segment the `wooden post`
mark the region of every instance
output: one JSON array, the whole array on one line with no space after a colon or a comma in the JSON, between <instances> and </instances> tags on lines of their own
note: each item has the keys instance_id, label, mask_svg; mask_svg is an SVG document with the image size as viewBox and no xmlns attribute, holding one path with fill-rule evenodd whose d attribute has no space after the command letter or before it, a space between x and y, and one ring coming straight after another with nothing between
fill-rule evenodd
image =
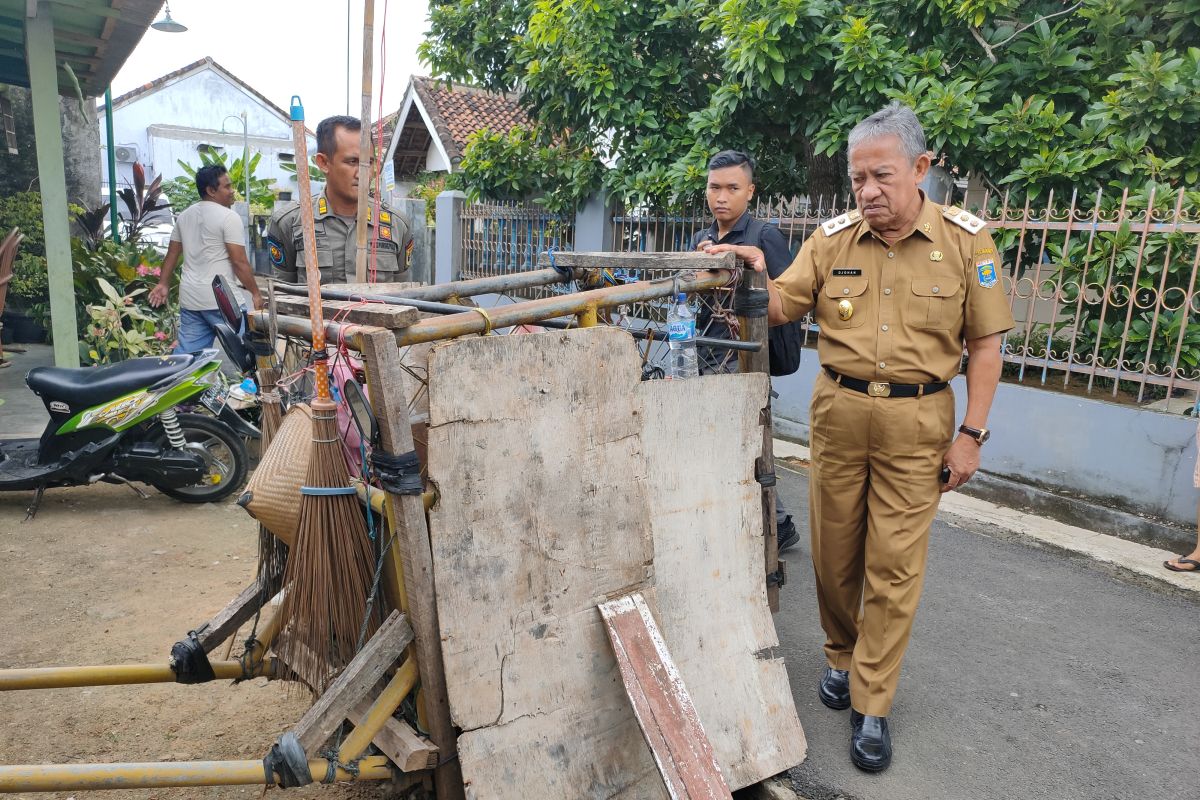
<instances>
[{"instance_id":1,"label":"wooden post","mask_svg":"<svg viewBox=\"0 0 1200 800\"><path fill-rule=\"evenodd\" d=\"M385 587L395 607L406 609L414 634L413 649L420 676L421 692L432 741L438 747L440 764L435 771L435 787L438 800L457 800L464 797L461 769L457 757L457 741L450 715L440 640L431 550L422 496L388 494L396 540L391 550L392 558L385 566ZM402 367L394 336L390 331L378 330L361 334L361 350L367 370L370 401L379 423L382 447L390 454L410 453L414 446L404 387L409 378Z\"/></svg>"},{"instance_id":2,"label":"wooden post","mask_svg":"<svg viewBox=\"0 0 1200 800\"><path fill-rule=\"evenodd\" d=\"M769 606L772 612L779 612L779 592L778 577L780 573L775 507L776 489L773 482L762 488L762 506L765 546L764 558ZM765 307L760 316L739 316L740 338L744 341L758 342L763 346L757 351L738 351L739 371L769 373L769 357L767 341L768 325ZM773 438L770 395L768 391L763 412L763 443L761 456L756 461L756 476L774 475ZM766 292L766 274L747 269L743 274L738 293L755 292Z\"/></svg>"},{"instance_id":3,"label":"wooden post","mask_svg":"<svg viewBox=\"0 0 1200 800\"><path fill-rule=\"evenodd\" d=\"M364 0L362 88L359 177L356 232L355 281L362 283L368 280L367 264L368 248L368 211L370 200L370 185L372 154L371 108L373 73L373 34L374 0Z\"/></svg>"},{"instance_id":4,"label":"wooden post","mask_svg":"<svg viewBox=\"0 0 1200 800\"><path fill-rule=\"evenodd\" d=\"M69 226L61 116L60 111L54 30L49 3L36 4L36 15L26 19L26 53L30 85L48 274L55 366L77 368L80 364Z\"/></svg>"}]
</instances>

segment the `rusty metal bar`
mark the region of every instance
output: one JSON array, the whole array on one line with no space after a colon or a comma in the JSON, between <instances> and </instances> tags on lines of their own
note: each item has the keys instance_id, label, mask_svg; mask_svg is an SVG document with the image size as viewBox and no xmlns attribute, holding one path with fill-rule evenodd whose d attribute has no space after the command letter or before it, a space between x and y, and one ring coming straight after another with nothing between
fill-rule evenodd
<instances>
[{"instance_id":1,"label":"rusty metal bar","mask_svg":"<svg viewBox=\"0 0 1200 800\"><path fill-rule=\"evenodd\" d=\"M542 320L577 314L593 304L596 308L607 308L664 297L672 294L673 282L668 280L638 282L560 296L543 298L486 310L476 309L435 319L426 319L397 332L398 343L402 346L474 334L483 334L493 330L517 325L538 323ZM728 285L730 272L723 269L698 272L691 278L681 278L678 282L678 291L689 292L702 291Z\"/></svg>"}]
</instances>

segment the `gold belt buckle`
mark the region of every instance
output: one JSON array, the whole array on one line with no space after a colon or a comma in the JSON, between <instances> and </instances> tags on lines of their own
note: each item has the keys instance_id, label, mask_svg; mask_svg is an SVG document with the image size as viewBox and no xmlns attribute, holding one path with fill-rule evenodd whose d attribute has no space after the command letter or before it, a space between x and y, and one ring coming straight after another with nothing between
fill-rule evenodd
<instances>
[{"instance_id":1,"label":"gold belt buckle","mask_svg":"<svg viewBox=\"0 0 1200 800\"><path fill-rule=\"evenodd\" d=\"M890 383L884 382L870 382L868 385L868 394L873 397L889 397L891 394L891 388Z\"/></svg>"}]
</instances>

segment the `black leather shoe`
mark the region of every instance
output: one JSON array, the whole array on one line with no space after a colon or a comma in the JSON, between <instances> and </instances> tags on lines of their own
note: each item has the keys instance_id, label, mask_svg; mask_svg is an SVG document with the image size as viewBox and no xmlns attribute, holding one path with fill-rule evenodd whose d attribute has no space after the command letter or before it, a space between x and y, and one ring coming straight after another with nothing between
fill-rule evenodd
<instances>
[{"instance_id":1,"label":"black leather shoe","mask_svg":"<svg viewBox=\"0 0 1200 800\"><path fill-rule=\"evenodd\" d=\"M852 709L851 716L852 733L851 742L851 761L860 769L871 772L879 772L885 770L890 764L892 756L892 744L886 717L864 715Z\"/></svg>"},{"instance_id":2,"label":"black leather shoe","mask_svg":"<svg viewBox=\"0 0 1200 800\"><path fill-rule=\"evenodd\" d=\"M849 674L847 670L838 670L831 667L827 667L819 684L818 691L821 702L828 707L835 710L843 710L849 707L851 703L849 684Z\"/></svg>"},{"instance_id":3,"label":"black leather shoe","mask_svg":"<svg viewBox=\"0 0 1200 800\"><path fill-rule=\"evenodd\" d=\"M799 541L800 535L792 519L791 515L787 515L782 521L777 522L777 533L778 551L782 552L792 547Z\"/></svg>"}]
</instances>

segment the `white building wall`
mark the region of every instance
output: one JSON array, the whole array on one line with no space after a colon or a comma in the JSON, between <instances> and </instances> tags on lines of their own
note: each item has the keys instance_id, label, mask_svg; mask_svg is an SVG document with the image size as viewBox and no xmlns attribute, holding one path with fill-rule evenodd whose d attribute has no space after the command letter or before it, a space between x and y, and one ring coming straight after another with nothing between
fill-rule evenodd
<instances>
[{"instance_id":1,"label":"white building wall","mask_svg":"<svg viewBox=\"0 0 1200 800\"><path fill-rule=\"evenodd\" d=\"M280 154L293 154L290 124L255 96L210 67L171 82L114 110L114 142L118 147L131 145L137 149L138 159L146 169L148 180L161 174L165 180L186 176L179 160L195 166L201 163L198 148L203 145L223 146L231 159L241 156L243 141L240 114L246 112L251 153L263 153L255 176L273 180L280 189L295 191L295 177L283 170ZM118 186L132 182L132 164L120 162L117 166ZM107 186L107 151L102 156L102 183ZM309 155L315 152L315 138L308 136ZM102 148L106 138L102 114L100 121Z\"/></svg>"}]
</instances>

